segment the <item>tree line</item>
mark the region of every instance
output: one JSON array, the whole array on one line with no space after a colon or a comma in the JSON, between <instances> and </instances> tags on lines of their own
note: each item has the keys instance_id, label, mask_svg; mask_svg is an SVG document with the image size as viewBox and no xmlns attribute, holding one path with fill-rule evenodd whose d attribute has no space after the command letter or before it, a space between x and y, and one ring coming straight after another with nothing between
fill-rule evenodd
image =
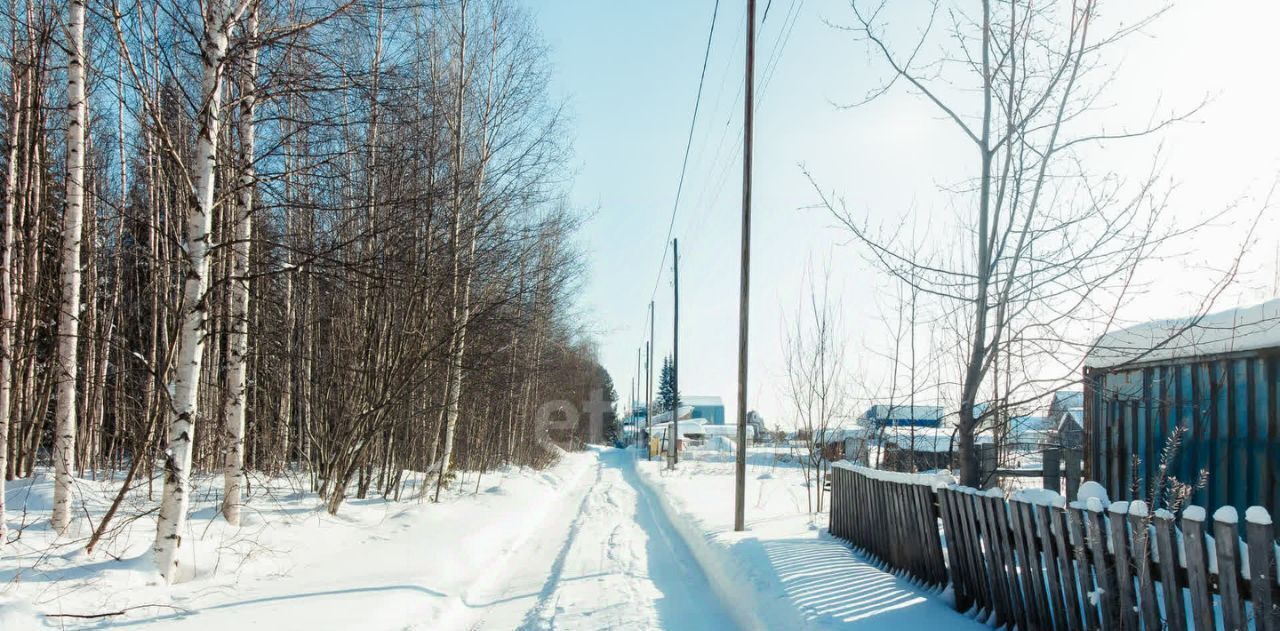
<instances>
[{"instance_id":1,"label":"tree line","mask_svg":"<svg viewBox=\"0 0 1280 631\"><path fill-rule=\"evenodd\" d=\"M402 497L407 470L426 474L417 495L436 497L456 468L483 469L505 463L540 465L555 457L535 412L543 400L581 401L608 381L571 302L583 268L574 235L582 219L565 200L568 151L562 107L548 93L548 53L529 16L508 0L391 1L385 0L10 0L0 9L3 136L3 247L0 262L0 466L7 480L32 476L48 465L56 481L51 527L63 534L73 519L76 478L123 474L116 506L128 491L160 480L156 568L173 581L195 472L223 475L222 516L238 524L249 470L267 475L303 472L332 513L350 496ZM87 543L91 551L116 513L113 506ZM4 541L3 498L0 494L0 547Z\"/></svg>"}]
</instances>

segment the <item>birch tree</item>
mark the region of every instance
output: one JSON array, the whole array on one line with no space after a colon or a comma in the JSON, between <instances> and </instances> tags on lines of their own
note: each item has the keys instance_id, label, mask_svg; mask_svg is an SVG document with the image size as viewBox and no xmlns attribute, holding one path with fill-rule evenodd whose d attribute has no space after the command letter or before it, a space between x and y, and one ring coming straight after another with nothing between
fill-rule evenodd
<instances>
[{"instance_id":1,"label":"birch tree","mask_svg":"<svg viewBox=\"0 0 1280 631\"><path fill-rule=\"evenodd\" d=\"M13 340L12 326L15 319L13 290L14 238L18 183L19 135L23 126L22 107L22 82L19 76L16 58L18 54L18 27L16 17L16 0L9 3L11 15L9 39L11 53L14 57L10 64L10 86L9 123L6 147L6 173L2 231L3 250L0 254L0 480L7 479L9 468L9 448L10 416L12 392ZM0 482L0 552L5 545L7 532L5 497L3 482Z\"/></svg>"},{"instance_id":2,"label":"birch tree","mask_svg":"<svg viewBox=\"0 0 1280 631\"><path fill-rule=\"evenodd\" d=\"M51 527L60 534L65 532L70 522L70 511L77 430L77 403L76 398L78 378L77 347L79 340L81 273L80 256L85 198L85 128L86 122L85 21L86 9L84 0L71 0L68 12L67 29L68 60L67 75L67 149L66 204L62 222L61 281L61 305L58 316L57 365L59 373L57 383L54 455L55 483Z\"/></svg>"},{"instance_id":3,"label":"birch tree","mask_svg":"<svg viewBox=\"0 0 1280 631\"><path fill-rule=\"evenodd\" d=\"M468 42L467 18L468 0L459 0L456 28L455 79L455 106L449 123L452 127L454 169L452 181L452 205L450 225L451 283L451 300L449 358L444 399L444 445L440 461L435 498L438 500L440 489L448 473L452 458L459 417L459 403L462 385L462 362L465 349L466 324L463 303L469 296L469 287L463 277L464 256L461 242L463 233L464 209L463 186L465 150L464 132L466 99L468 88L467 46Z\"/></svg>"},{"instance_id":4,"label":"birch tree","mask_svg":"<svg viewBox=\"0 0 1280 631\"><path fill-rule=\"evenodd\" d=\"M200 103L196 149L192 167L193 188L185 219L184 241L182 249L185 276L182 300L181 325L174 358L173 377L169 384L170 414L164 469L164 484L154 548L156 567L165 581L171 583L178 579L178 553L186 523L191 491L192 446L197 425L201 366L206 344L208 314L209 258L217 165L217 154L222 118L223 75L231 30L248 6L248 0L207 0L202 10Z\"/></svg>"},{"instance_id":5,"label":"birch tree","mask_svg":"<svg viewBox=\"0 0 1280 631\"><path fill-rule=\"evenodd\" d=\"M239 160L241 175L237 192L229 295L230 330L227 385L227 398L223 515L230 524L239 525L245 473L244 443L250 287L248 278L253 216L253 197L255 182L255 124L257 52L254 40L257 36L258 21L256 8L249 12L243 28L246 51L239 75L240 112L237 123L240 148Z\"/></svg>"}]
</instances>

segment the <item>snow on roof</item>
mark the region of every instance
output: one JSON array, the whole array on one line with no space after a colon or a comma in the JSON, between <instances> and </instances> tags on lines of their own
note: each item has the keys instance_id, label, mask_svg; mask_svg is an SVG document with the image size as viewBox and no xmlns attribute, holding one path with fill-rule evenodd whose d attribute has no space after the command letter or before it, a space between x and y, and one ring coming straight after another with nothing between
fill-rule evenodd
<instances>
[{"instance_id":1,"label":"snow on roof","mask_svg":"<svg viewBox=\"0 0 1280 631\"><path fill-rule=\"evenodd\" d=\"M819 442L828 443L842 441L849 438L854 438L863 439L870 438L875 436L875 430L866 428L829 428L818 432Z\"/></svg>"},{"instance_id":2,"label":"snow on roof","mask_svg":"<svg viewBox=\"0 0 1280 631\"><path fill-rule=\"evenodd\" d=\"M681 437L698 436L706 435L701 419L682 420L678 423L678 433ZM652 429L651 435L656 436L665 436L672 423L668 423L655 424Z\"/></svg>"},{"instance_id":3,"label":"snow on roof","mask_svg":"<svg viewBox=\"0 0 1280 631\"><path fill-rule=\"evenodd\" d=\"M1017 435L1032 432L1042 432L1051 429L1051 424L1047 416L1021 416L1010 419L1010 429L1011 433Z\"/></svg>"},{"instance_id":4,"label":"snow on roof","mask_svg":"<svg viewBox=\"0 0 1280 631\"><path fill-rule=\"evenodd\" d=\"M682 395L680 398L680 403L692 406L724 406L721 396L709 395Z\"/></svg>"},{"instance_id":5,"label":"snow on roof","mask_svg":"<svg viewBox=\"0 0 1280 631\"><path fill-rule=\"evenodd\" d=\"M879 420L940 420L944 414L943 408L936 406L919 406L875 404L863 414L863 418Z\"/></svg>"},{"instance_id":6,"label":"snow on roof","mask_svg":"<svg viewBox=\"0 0 1280 631\"><path fill-rule=\"evenodd\" d=\"M1056 426L1059 431L1063 430L1068 420L1074 421L1078 426L1083 427L1084 421L1084 411L1083 407L1070 408L1062 412L1056 422Z\"/></svg>"},{"instance_id":7,"label":"snow on roof","mask_svg":"<svg viewBox=\"0 0 1280 631\"><path fill-rule=\"evenodd\" d=\"M722 435L720 436L736 437L738 429L737 424L727 424L723 425L711 424L704 424L702 427L703 433L709 436ZM752 425L746 425L746 433L748 437L754 437L755 429Z\"/></svg>"},{"instance_id":8,"label":"snow on roof","mask_svg":"<svg viewBox=\"0 0 1280 631\"><path fill-rule=\"evenodd\" d=\"M679 413L678 420L692 419L693 407L689 405L680 405L678 409ZM655 415L653 418L653 423L666 423L672 421L672 415L670 411Z\"/></svg>"},{"instance_id":9,"label":"snow on roof","mask_svg":"<svg viewBox=\"0 0 1280 631\"><path fill-rule=\"evenodd\" d=\"M1083 407L1083 392L1079 390L1060 390L1053 393L1054 402L1061 407L1070 408Z\"/></svg>"},{"instance_id":10,"label":"snow on roof","mask_svg":"<svg viewBox=\"0 0 1280 631\"><path fill-rule=\"evenodd\" d=\"M1091 368L1109 368L1132 362L1148 362L1275 347L1280 346L1280 298L1256 305L1228 310L1199 317L1153 321L1106 334L1100 337L1094 349L1085 359L1085 366Z\"/></svg>"},{"instance_id":11,"label":"snow on roof","mask_svg":"<svg viewBox=\"0 0 1280 631\"><path fill-rule=\"evenodd\" d=\"M888 427L884 432L881 439L882 444L892 444L901 449L919 452L941 453L950 451L954 448L953 437L954 430L949 428L919 428L901 427ZM992 437L988 434L978 434L974 436L975 444L988 444L992 443Z\"/></svg>"}]
</instances>

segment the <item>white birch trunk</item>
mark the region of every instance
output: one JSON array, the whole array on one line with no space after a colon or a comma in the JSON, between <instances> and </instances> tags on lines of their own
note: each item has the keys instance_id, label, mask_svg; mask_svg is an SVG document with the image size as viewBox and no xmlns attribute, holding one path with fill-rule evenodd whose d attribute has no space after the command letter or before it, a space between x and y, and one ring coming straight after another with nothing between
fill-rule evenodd
<instances>
[{"instance_id":1,"label":"white birch trunk","mask_svg":"<svg viewBox=\"0 0 1280 631\"><path fill-rule=\"evenodd\" d=\"M178 572L178 555L190 500L190 480L193 442L198 410L199 382L204 351L208 308L205 294L208 288L209 259L215 180L217 142L221 120L222 74L232 13L225 0L211 0L207 6L201 43L202 71L201 87L202 105L199 115L199 132L193 166L194 197L187 212L183 250L186 260L181 323L169 386L171 413L165 461L164 485L153 552L157 569L167 583L175 582Z\"/></svg>"},{"instance_id":2,"label":"white birch trunk","mask_svg":"<svg viewBox=\"0 0 1280 631\"><path fill-rule=\"evenodd\" d=\"M459 3L459 22L458 51L456 59L458 82L455 104L453 138L454 165L453 182L453 207L451 221L451 243L452 273L450 339L444 415L445 435L436 487L436 501L450 468L459 414L459 404L462 382L462 356L465 348L464 315L460 314L459 301L460 288L459 279L461 268L459 245L463 205L462 182L464 163L464 107L467 84L466 54L467 50L467 1Z\"/></svg>"},{"instance_id":3,"label":"white birch trunk","mask_svg":"<svg viewBox=\"0 0 1280 631\"><path fill-rule=\"evenodd\" d=\"M58 319L57 360L58 375L55 414L54 465L55 481L51 528L59 534L65 533L69 524L76 436L76 394L78 377L77 354L81 287L80 248L83 231L85 140L85 49L84 38L86 9L84 0L71 0L69 9L67 91L68 98L66 204L62 225L61 302Z\"/></svg>"},{"instance_id":4,"label":"white birch trunk","mask_svg":"<svg viewBox=\"0 0 1280 631\"><path fill-rule=\"evenodd\" d=\"M230 307L231 332L228 346L229 364L227 379L228 397L225 432L226 450L225 454L223 515L230 524L239 526L244 480L244 443L246 396L246 365L250 292L248 281L253 197L256 175L253 162L255 153L255 86L257 54L252 41L257 35L257 15L253 11L247 18L244 30L250 49L246 52L245 67L240 90L241 105L238 126L240 141L242 171L237 199L238 214L234 219L235 228L231 262Z\"/></svg>"},{"instance_id":5,"label":"white birch trunk","mask_svg":"<svg viewBox=\"0 0 1280 631\"><path fill-rule=\"evenodd\" d=\"M6 195L3 218L3 250L0 260L0 550L4 545L7 535L4 484L4 480L8 466L8 449L9 414L12 391L12 328L15 317L13 290L13 249L15 244L14 229L18 179L17 167L19 134L22 126L21 105L22 99L19 81L15 75L13 79L11 122L7 156ZM16 42L16 36L10 40Z\"/></svg>"}]
</instances>

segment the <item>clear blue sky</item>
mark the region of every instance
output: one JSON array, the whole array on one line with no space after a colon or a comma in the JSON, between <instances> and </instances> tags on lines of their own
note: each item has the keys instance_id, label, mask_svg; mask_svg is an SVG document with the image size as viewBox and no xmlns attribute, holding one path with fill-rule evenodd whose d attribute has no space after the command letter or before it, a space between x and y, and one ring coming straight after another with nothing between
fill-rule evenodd
<instances>
[{"instance_id":1,"label":"clear blue sky","mask_svg":"<svg viewBox=\"0 0 1280 631\"><path fill-rule=\"evenodd\" d=\"M918 222L953 221L958 211L939 186L967 178L970 161L964 141L924 103L904 90L852 111L836 105L856 100L887 76L859 42L828 24L850 21L844 0L775 0L758 39L758 93L749 407L759 409L770 423L790 424L786 399L781 389L782 328L804 294L803 270L832 261L834 291L842 296L851 365L869 390L882 378L887 280L867 265L825 211L810 209L817 198L798 165L809 167L824 189L834 190L875 223L912 215ZM574 136L575 204L595 212L583 235L591 274L579 303L600 344L602 358L624 400L634 371L636 348L643 344L647 304L657 282L657 358L671 352L670 264L658 275L714 1L525 0L552 51L554 93L568 102ZM1249 198L1272 181L1280 156L1271 63L1278 52L1268 29L1280 16L1271 3L1248 3L1249 8L1229 10L1185 1L1120 57L1117 116L1130 104L1147 114L1156 100L1192 102L1209 93L1215 100L1198 122L1171 135L1164 149L1167 173L1179 184L1174 204L1192 213ZM730 419L735 415L741 123L743 0L722 0L694 143L675 229L681 249L681 389L685 394L723 396ZM1252 282L1228 300L1256 300L1270 296L1276 256L1273 237L1251 262ZM1130 310L1131 319L1175 315L1187 308L1187 287L1173 286ZM1195 267L1214 264L1207 248L1178 264ZM799 8L785 49L778 44L792 7ZM913 9L897 6L894 18L910 24ZM1100 159L1123 161L1129 156L1104 151ZM1229 227L1216 237L1228 243Z\"/></svg>"}]
</instances>

